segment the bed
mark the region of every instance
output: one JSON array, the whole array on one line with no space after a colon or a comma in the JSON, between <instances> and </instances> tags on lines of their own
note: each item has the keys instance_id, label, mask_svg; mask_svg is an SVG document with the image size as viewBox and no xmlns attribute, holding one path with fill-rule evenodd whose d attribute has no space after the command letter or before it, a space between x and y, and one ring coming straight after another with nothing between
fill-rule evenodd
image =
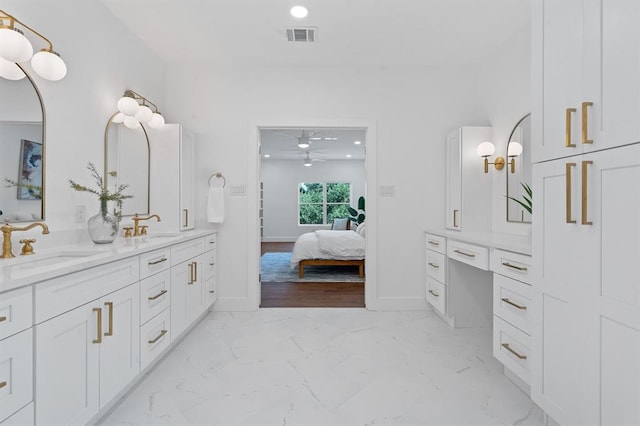
<instances>
[{"instance_id":1,"label":"bed","mask_svg":"<svg viewBox=\"0 0 640 426\"><path fill-rule=\"evenodd\" d=\"M292 250L291 262L290 265L291 269L298 268L298 277L304 278L304 267L314 265L329 265L333 266L352 265L358 266L360 277L364 277L365 248L364 225L360 225L359 231L345 230L320 230L303 234L296 241Z\"/></svg>"}]
</instances>

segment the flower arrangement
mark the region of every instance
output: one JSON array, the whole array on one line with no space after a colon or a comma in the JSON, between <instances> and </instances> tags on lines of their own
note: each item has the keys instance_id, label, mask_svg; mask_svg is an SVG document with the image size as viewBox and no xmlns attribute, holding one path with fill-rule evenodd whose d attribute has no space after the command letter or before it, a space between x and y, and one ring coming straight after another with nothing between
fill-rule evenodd
<instances>
[{"instance_id":1,"label":"flower arrangement","mask_svg":"<svg viewBox=\"0 0 640 426\"><path fill-rule=\"evenodd\" d=\"M120 206L124 199L133 198L133 196L123 194L123 191L129 186L126 184L121 184L117 186L113 192L111 192L105 187L103 179L93 163L89 162L87 168L96 182L98 189L94 189L80 184L71 179L68 181L72 189L82 192L89 192L99 196L98 197L101 202L101 211L106 214L106 205L107 201L115 201Z\"/></svg>"}]
</instances>

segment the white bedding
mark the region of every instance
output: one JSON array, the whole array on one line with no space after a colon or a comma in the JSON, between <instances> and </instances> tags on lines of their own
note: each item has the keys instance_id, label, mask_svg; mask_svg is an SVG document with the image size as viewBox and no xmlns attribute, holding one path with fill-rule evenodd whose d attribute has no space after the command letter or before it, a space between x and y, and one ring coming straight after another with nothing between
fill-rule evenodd
<instances>
[{"instance_id":1,"label":"white bedding","mask_svg":"<svg viewBox=\"0 0 640 426\"><path fill-rule=\"evenodd\" d=\"M350 260L359 260L365 258L365 238L353 231L320 230L314 232L306 233L300 236L295 243L292 252L290 267L293 269L297 267L300 260L309 259L327 259Z\"/></svg>"}]
</instances>

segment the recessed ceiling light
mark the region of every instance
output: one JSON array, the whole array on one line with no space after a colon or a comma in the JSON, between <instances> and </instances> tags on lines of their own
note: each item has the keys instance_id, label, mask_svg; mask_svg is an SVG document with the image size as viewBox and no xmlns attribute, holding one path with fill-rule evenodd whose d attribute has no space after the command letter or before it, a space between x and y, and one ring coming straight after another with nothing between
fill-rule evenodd
<instances>
[{"instance_id":1,"label":"recessed ceiling light","mask_svg":"<svg viewBox=\"0 0 640 426\"><path fill-rule=\"evenodd\" d=\"M357 140L355 141L354 142L355 145L360 145L361 143L361 141Z\"/></svg>"},{"instance_id":2,"label":"recessed ceiling light","mask_svg":"<svg viewBox=\"0 0 640 426\"><path fill-rule=\"evenodd\" d=\"M295 6L290 9L290 11L291 15L297 18L303 18L307 16L308 14L308 10L306 7L302 6Z\"/></svg>"},{"instance_id":3,"label":"recessed ceiling light","mask_svg":"<svg viewBox=\"0 0 640 426\"><path fill-rule=\"evenodd\" d=\"M265 154L264 157L266 158L270 158L270 154Z\"/></svg>"},{"instance_id":4,"label":"recessed ceiling light","mask_svg":"<svg viewBox=\"0 0 640 426\"><path fill-rule=\"evenodd\" d=\"M347 158L351 158L352 157L351 154L347 154L346 156Z\"/></svg>"}]
</instances>

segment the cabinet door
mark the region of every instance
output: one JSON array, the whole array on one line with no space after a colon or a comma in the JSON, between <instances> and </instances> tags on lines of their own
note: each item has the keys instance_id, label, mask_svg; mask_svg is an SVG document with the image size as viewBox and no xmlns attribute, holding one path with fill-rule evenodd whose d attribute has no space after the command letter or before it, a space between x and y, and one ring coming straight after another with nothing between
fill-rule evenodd
<instances>
[{"instance_id":1,"label":"cabinet door","mask_svg":"<svg viewBox=\"0 0 640 426\"><path fill-rule=\"evenodd\" d=\"M205 309L210 308L217 299L217 282L216 249L204 253L203 258L203 278L204 282L203 289L203 299L205 302Z\"/></svg>"},{"instance_id":2,"label":"cabinet door","mask_svg":"<svg viewBox=\"0 0 640 426\"><path fill-rule=\"evenodd\" d=\"M139 315L140 304L138 283L103 297L100 302L103 309L103 318L102 322L103 342L100 346L100 406L102 407L108 403L140 372Z\"/></svg>"},{"instance_id":3,"label":"cabinet door","mask_svg":"<svg viewBox=\"0 0 640 426\"><path fill-rule=\"evenodd\" d=\"M79 307L52 319L39 324L36 328L36 354L35 373L37 378L36 385L36 419L40 422L51 424L84 425L98 412L99 406L98 392L99 386L99 340L103 338L101 330L97 328L102 306L97 302Z\"/></svg>"},{"instance_id":4,"label":"cabinet door","mask_svg":"<svg viewBox=\"0 0 640 426\"><path fill-rule=\"evenodd\" d=\"M194 184L195 178L194 174L195 166L195 139L193 133L182 128L181 132L180 151L180 201L181 217L180 230L193 229L195 224L194 191Z\"/></svg>"},{"instance_id":5,"label":"cabinet door","mask_svg":"<svg viewBox=\"0 0 640 426\"><path fill-rule=\"evenodd\" d=\"M13 336L0 341L0 422L1 422L27 404L33 399L33 367L32 363L33 351L33 334L31 328Z\"/></svg>"},{"instance_id":6,"label":"cabinet door","mask_svg":"<svg viewBox=\"0 0 640 426\"><path fill-rule=\"evenodd\" d=\"M446 141L446 163L445 192L446 196L445 203L445 207L446 229L461 230L462 186L462 149L461 130L456 130L448 135Z\"/></svg>"},{"instance_id":7,"label":"cabinet door","mask_svg":"<svg viewBox=\"0 0 640 426\"><path fill-rule=\"evenodd\" d=\"M173 267L171 275L171 333L172 339L178 338L181 334L204 309L204 304L202 294L202 262L201 257L196 257Z\"/></svg>"}]
</instances>

